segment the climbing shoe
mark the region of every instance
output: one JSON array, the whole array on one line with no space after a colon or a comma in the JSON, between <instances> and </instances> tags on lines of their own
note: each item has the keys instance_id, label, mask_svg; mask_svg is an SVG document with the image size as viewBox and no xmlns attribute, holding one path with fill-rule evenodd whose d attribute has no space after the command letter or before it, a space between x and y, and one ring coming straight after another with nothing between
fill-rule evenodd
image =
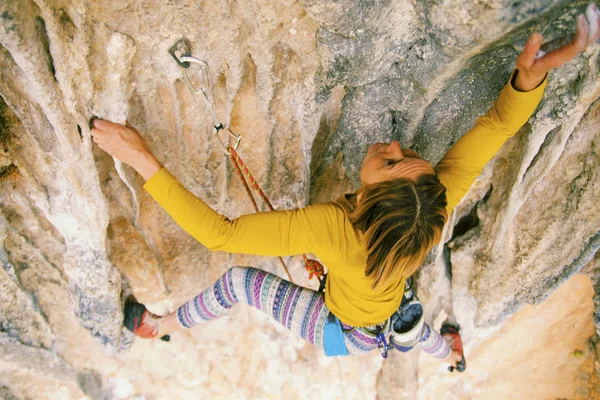
<instances>
[{"instance_id":1,"label":"climbing shoe","mask_svg":"<svg viewBox=\"0 0 600 400\"><path fill-rule=\"evenodd\" d=\"M157 336L160 329L160 324L159 317L149 312L143 304L134 302L130 302L125 305L124 318L124 324L126 328L137 336L143 338L154 338ZM160 340L167 341L171 340L169 335L163 335Z\"/></svg>"},{"instance_id":2,"label":"climbing shoe","mask_svg":"<svg viewBox=\"0 0 600 400\"><path fill-rule=\"evenodd\" d=\"M442 336L448 343L451 349L459 353L462 359L457 363L456 367L452 366L449 366L448 369L451 373L455 369L459 372L463 372L466 368L466 361L463 352L463 347L461 338L459 332L459 326L453 324L445 323L441 328L440 332Z\"/></svg>"}]
</instances>

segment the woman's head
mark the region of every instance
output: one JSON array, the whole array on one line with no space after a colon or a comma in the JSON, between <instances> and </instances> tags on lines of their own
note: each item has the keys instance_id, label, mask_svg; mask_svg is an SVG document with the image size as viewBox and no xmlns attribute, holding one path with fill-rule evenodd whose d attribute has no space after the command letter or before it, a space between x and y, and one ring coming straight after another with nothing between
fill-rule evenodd
<instances>
[{"instance_id":1,"label":"woman's head","mask_svg":"<svg viewBox=\"0 0 600 400\"><path fill-rule=\"evenodd\" d=\"M378 144L371 146L363 162L361 169L361 180L364 186L359 192L357 206L349 215L351 223L364 234L368 256L365 274L373 279L373 287L392 278L398 277L402 274L409 276L421 265L430 249L440 240L443 227L447 218L445 188L438 179L432 166L411 150L402 150L397 141L387 144Z\"/></svg>"},{"instance_id":2,"label":"woman's head","mask_svg":"<svg viewBox=\"0 0 600 400\"><path fill-rule=\"evenodd\" d=\"M430 163L423 159L416 153L412 150L402 149L398 141L393 141L389 144L379 143L370 146L362 162L360 173L360 178L363 186L396 179L407 179L415 181L419 177L423 175L435 175L435 171Z\"/></svg>"}]
</instances>

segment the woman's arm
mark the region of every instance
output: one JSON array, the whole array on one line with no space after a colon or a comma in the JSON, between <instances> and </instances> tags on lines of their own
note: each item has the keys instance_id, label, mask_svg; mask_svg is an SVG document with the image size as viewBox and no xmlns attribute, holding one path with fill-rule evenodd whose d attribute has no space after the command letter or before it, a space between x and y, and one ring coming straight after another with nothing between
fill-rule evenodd
<instances>
[{"instance_id":1,"label":"woman's arm","mask_svg":"<svg viewBox=\"0 0 600 400\"><path fill-rule=\"evenodd\" d=\"M311 252L319 254L323 246L335 248L341 237L343 225L343 212L332 204L318 204L295 210L266 212L245 215L232 220L216 212L189 191L164 168L146 182L144 187L181 227L210 250L219 250L235 253L252 254L270 256L280 256L293 255Z\"/></svg>"},{"instance_id":2,"label":"woman's arm","mask_svg":"<svg viewBox=\"0 0 600 400\"><path fill-rule=\"evenodd\" d=\"M600 39L600 14L594 4L591 8L589 26L584 14L580 15L577 20L576 33L571 43L553 51L540 58L536 57L542 43L542 36L536 33L530 37L516 63L516 69L509 82L501 92L498 99L486 114L478 119L473 128L466 133L448 152L435 168L441 182L447 187L448 209L449 215L463 197L489 160L494 156L507 139L515 134L527 121L541 100L547 81L548 72L568 62L589 45Z\"/></svg>"},{"instance_id":3,"label":"woman's arm","mask_svg":"<svg viewBox=\"0 0 600 400\"><path fill-rule=\"evenodd\" d=\"M446 194L448 202L447 209L449 215L469 189L474 181L480 174L483 168L502 146L508 138L512 136L524 125L539 103L547 83L547 78L534 90L527 92L518 92L513 85L516 70L511 77L511 81L504 87L497 100L486 114L478 118L473 128L468 131L446 154L440 162L436 165L435 169L440 180L446 188Z\"/></svg>"},{"instance_id":4,"label":"woman's arm","mask_svg":"<svg viewBox=\"0 0 600 400\"><path fill-rule=\"evenodd\" d=\"M167 170L163 168L150 150L137 130L128 124L124 126L95 118L92 133L94 140L102 149L135 169L146 181L144 187L181 227L201 243L211 250L221 250L230 252L271 256L284 256L311 252L317 254L337 248L344 233L343 211L332 204L320 204L290 211L281 211L250 214L231 220L217 213L201 200L190 192Z\"/></svg>"}]
</instances>

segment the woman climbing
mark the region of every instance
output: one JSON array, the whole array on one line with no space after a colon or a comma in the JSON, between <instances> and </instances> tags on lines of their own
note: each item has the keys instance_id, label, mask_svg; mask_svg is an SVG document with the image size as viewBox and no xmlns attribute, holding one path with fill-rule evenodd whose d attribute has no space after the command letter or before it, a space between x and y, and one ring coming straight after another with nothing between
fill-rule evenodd
<instances>
[{"instance_id":1,"label":"woman climbing","mask_svg":"<svg viewBox=\"0 0 600 400\"><path fill-rule=\"evenodd\" d=\"M137 335L146 338L162 337L223 315L238 302L249 304L272 316L290 330L331 355L345 354L359 355L377 348L381 336L393 328L389 317L410 311L412 291L405 292L406 281L420 266L429 250L439 241L447 218L484 167L508 138L516 133L528 119L541 100L549 71L567 62L600 38L600 13L595 5L591 5L586 15L578 16L575 35L571 43L537 58L542 41L541 34L532 34L516 62L516 69L494 105L448 152L435 168L413 151L402 149L398 141L373 144L365 155L360 172L361 188L335 202L312 205L301 209L245 215L233 220L221 216L188 191L159 162L134 128L96 119L92 131L93 139L102 149L135 169L146 181L144 187L178 224L206 247L213 250L269 256L285 256L310 252L316 254L327 267L329 272L324 293L302 288L267 272L248 267L232 267L213 285L179 308L176 312L160 317L150 314L142 304L130 303L126 306L125 325ZM446 341L426 325L420 325L417 340L422 349L455 365L462 358L461 349L450 349ZM451 342L454 332L450 330L447 339ZM403 318L395 318L397 329ZM406 306L397 313L402 302Z\"/></svg>"}]
</instances>

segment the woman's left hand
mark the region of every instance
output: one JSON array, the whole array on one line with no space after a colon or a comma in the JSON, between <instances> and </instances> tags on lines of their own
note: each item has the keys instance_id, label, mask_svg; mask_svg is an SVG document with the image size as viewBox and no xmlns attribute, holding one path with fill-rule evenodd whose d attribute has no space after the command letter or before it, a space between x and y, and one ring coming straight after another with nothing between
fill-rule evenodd
<instances>
[{"instance_id":1,"label":"woman's left hand","mask_svg":"<svg viewBox=\"0 0 600 400\"><path fill-rule=\"evenodd\" d=\"M129 123L125 126L96 118L93 121L93 127L91 131L93 141L103 150L112 156L129 165L135 169L146 180L159 171L162 167L143 139L138 131L132 126Z\"/></svg>"},{"instance_id":2,"label":"woman's left hand","mask_svg":"<svg viewBox=\"0 0 600 400\"><path fill-rule=\"evenodd\" d=\"M580 14L577 19L575 36L570 43L546 54L539 58L536 58L542 44L542 37L539 33L535 33L530 36L526 44L524 49L517 59L516 66L518 73L514 81L514 86L517 90L524 91L529 91L535 89L544 79L547 73L551 70L561 66L572 59L584 50L588 46L594 43L600 39L600 12L595 4L591 4L586 12L588 19L585 14Z\"/></svg>"}]
</instances>

